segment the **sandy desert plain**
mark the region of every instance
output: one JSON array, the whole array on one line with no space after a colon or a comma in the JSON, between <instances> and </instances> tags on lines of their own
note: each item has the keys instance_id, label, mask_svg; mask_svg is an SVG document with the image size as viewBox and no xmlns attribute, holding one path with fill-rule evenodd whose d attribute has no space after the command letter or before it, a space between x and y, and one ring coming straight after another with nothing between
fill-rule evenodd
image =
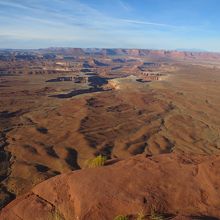
<instances>
[{"instance_id":1,"label":"sandy desert plain","mask_svg":"<svg viewBox=\"0 0 220 220\"><path fill-rule=\"evenodd\" d=\"M0 220L97 220L132 219L214 219L220 219L220 58L220 54L159 51L76 49L51 48L46 50L24 51L7 50L0 53L0 196ZM100 155L107 157L104 167L88 168L85 162Z\"/></svg>"}]
</instances>

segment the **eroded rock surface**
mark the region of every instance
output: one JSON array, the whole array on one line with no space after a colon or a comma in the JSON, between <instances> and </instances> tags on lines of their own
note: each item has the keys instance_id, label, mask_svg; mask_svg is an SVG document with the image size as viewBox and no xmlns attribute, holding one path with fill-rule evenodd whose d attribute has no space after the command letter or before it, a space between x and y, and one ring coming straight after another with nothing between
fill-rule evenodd
<instances>
[{"instance_id":1,"label":"eroded rock surface","mask_svg":"<svg viewBox=\"0 0 220 220\"><path fill-rule=\"evenodd\" d=\"M220 218L220 202L219 198L220 190L220 156L201 156L183 155L172 153L148 157L140 155L100 168L86 169L67 173L50 179L36 186L26 195L19 197L5 208L3 210L0 215L0 219L7 220L40 220L57 219L74 220L72 219L93 220L101 219L112 220L116 216L120 214L131 216L130 219L134 219L135 215L142 210L148 216L153 210L159 213L168 214L175 219L193 219L196 215L198 220L206 217L213 218Z\"/></svg>"}]
</instances>

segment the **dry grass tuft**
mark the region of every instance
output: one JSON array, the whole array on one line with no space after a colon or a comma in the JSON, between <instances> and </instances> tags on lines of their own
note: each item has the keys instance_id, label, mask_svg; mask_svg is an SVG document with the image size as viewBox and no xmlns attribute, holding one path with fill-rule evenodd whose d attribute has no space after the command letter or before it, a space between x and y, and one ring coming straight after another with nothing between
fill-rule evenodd
<instances>
[{"instance_id":1,"label":"dry grass tuft","mask_svg":"<svg viewBox=\"0 0 220 220\"><path fill-rule=\"evenodd\" d=\"M114 220L128 220L128 217L127 217L123 215L118 215L120 216L115 217Z\"/></svg>"},{"instance_id":2,"label":"dry grass tuft","mask_svg":"<svg viewBox=\"0 0 220 220\"><path fill-rule=\"evenodd\" d=\"M87 161L86 162L86 167L90 168L94 168L102 166L104 166L105 163L107 159L105 156L100 155L96 157Z\"/></svg>"}]
</instances>

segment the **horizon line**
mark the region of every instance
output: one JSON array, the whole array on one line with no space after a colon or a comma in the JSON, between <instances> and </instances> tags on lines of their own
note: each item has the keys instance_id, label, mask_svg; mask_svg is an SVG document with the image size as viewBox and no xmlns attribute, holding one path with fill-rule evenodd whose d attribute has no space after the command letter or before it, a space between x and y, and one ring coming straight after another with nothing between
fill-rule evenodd
<instances>
[{"instance_id":1,"label":"horizon line","mask_svg":"<svg viewBox=\"0 0 220 220\"><path fill-rule=\"evenodd\" d=\"M29 48L1 48L0 46L0 50L30 50L28 51L34 50L38 50L55 49L111 49L109 50L113 49L130 50L145 50L158 51L183 52L203 53L201 52L209 53L220 53L220 51L213 51L194 48L190 49L184 48L168 49L160 48L162 49L144 48L134 48L116 47L74 47L56 46L52 46L50 47Z\"/></svg>"}]
</instances>

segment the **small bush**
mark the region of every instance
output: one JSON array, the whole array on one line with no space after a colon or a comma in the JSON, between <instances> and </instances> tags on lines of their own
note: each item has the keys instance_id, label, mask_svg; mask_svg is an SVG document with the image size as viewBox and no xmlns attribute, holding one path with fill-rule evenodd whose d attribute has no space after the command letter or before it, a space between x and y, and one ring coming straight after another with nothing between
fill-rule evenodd
<instances>
[{"instance_id":1,"label":"small bush","mask_svg":"<svg viewBox=\"0 0 220 220\"><path fill-rule=\"evenodd\" d=\"M102 166L104 166L105 162L107 159L105 156L100 155L96 157L87 161L86 163L86 167L90 168L94 168Z\"/></svg>"},{"instance_id":2,"label":"small bush","mask_svg":"<svg viewBox=\"0 0 220 220\"><path fill-rule=\"evenodd\" d=\"M153 210L151 213L150 219L153 220L164 220L165 219L164 216L160 215L162 214L157 213Z\"/></svg>"},{"instance_id":3,"label":"small bush","mask_svg":"<svg viewBox=\"0 0 220 220\"><path fill-rule=\"evenodd\" d=\"M145 215L143 211L140 211L137 215L137 216L136 220L145 220Z\"/></svg>"},{"instance_id":4,"label":"small bush","mask_svg":"<svg viewBox=\"0 0 220 220\"><path fill-rule=\"evenodd\" d=\"M127 217L123 215L118 215L120 216L115 217L114 220L128 220L128 217Z\"/></svg>"},{"instance_id":5,"label":"small bush","mask_svg":"<svg viewBox=\"0 0 220 220\"><path fill-rule=\"evenodd\" d=\"M53 220L64 220L64 219L61 215L57 209L56 208L53 214Z\"/></svg>"}]
</instances>

